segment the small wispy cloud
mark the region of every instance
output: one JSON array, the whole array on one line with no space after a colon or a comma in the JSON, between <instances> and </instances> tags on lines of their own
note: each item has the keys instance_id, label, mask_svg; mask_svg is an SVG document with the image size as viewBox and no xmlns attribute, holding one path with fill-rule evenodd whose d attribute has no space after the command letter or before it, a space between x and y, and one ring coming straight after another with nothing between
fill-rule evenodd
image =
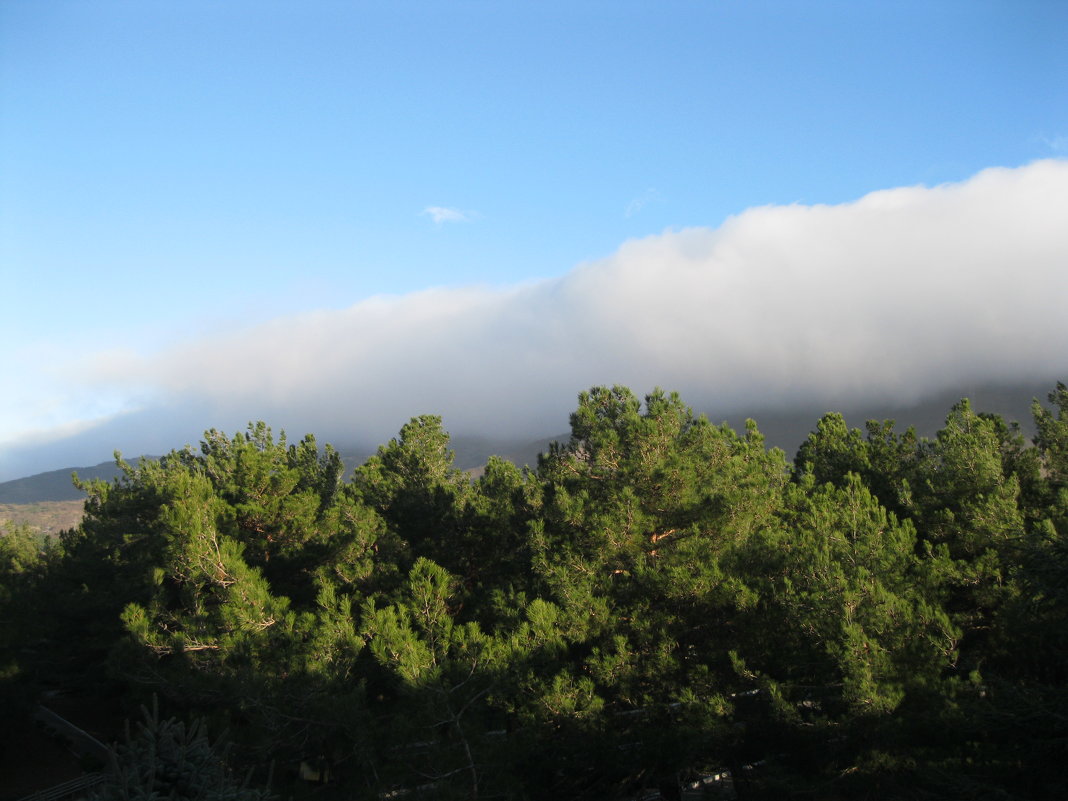
<instances>
[{"instance_id":1,"label":"small wispy cloud","mask_svg":"<svg viewBox=\"0 0 1068 801\"><path fill-rule=\"evenodd\" d=\"M447 223L472 222L478 216L476 212L466 211L454 208L438 206L428 206L423 210L422 215L430 217L436 225L441 225Z\"/></svg>"},{"instance_id":2,"label":"small wispy cloud","mask_svg":"<svg viewBox=\"0 0 1068 801\"><path fill-rule=\"evenodd\" d=\"M646 206L654 202L661 202L662 198L660 194L656 189L650 188L640 195L631 200L624 211L624 217L628 219L637 214Z\"/></svg>"},{"instance_id":3,"label":"small wispy cloud","mask_svg":"<svg viewBox=\"0 0 1068 801\"><path fill-rule=\"evenodd\" d=\"M1042 134L1036 137L1039 142L1048 148L1050 152L1058 156L1062 156L1068 153L1068 135L1062 134L1054 135L1053 136Z\"/></svg>"}]
</instances>

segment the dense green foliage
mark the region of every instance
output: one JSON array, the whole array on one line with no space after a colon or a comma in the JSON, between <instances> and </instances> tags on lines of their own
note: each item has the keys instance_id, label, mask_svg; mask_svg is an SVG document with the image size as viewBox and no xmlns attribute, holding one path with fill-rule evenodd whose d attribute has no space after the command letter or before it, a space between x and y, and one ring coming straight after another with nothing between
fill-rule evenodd
<instances>
[{"instance_id":1,"label":"dense green foliage","mask_svg":"<svg viewBox=\"0 0 1068 801\"><path fill-rule=\"evenodd\" d=\"M308 437L293 445L260 423L233 437L209 430L201 446L123 468L119 480L89 482L84 522L49 550L19 534L0 538L0 646L5 692L15 694L29 682L111 693L135 703L157 694L167 712L219 722L232 732L234 766L279 765L275 781L286 785L302 762L328 766L338 798L378 798L400 791L441 798L631 798L654 788L670 799L701 776L729 772L739 798L1064 798L1068 736L1068 389L1059 384L1046 405L1034 403L1036 436L1029 446L1014 426L959 402L933 440L873 420L862 433L833 413L820 420L791 463L749 424L743 434L694 415L676 395L656 391L642 401L625 388L595 388L579 397L568 442L555 443L532 470L493 458L476 481L456 468L439 418L417 417L345 481L339 455ZM180 730L182 754L205 751L207 744ZM226 771L214 757L203 770Z\"/></svg>"},{"instance_id":2,"label":"dense green foliage","mask_svg":"<svg viewBox=\"0 0 1068 801\"><path fill-rule=\"evenodd\" d=\"M128 724L125 742L113 746L105 782L90 792L90 801L155 801L162 798L171 801L270 801L270 792L248 786L251 772L239 782L227 764L227 748L210 741L202 723L198 720L188 726L182 721L160 718L158 708L154 704L152 711L143 708L143 718L132 732Z\"/></svg>"}]
</instances>

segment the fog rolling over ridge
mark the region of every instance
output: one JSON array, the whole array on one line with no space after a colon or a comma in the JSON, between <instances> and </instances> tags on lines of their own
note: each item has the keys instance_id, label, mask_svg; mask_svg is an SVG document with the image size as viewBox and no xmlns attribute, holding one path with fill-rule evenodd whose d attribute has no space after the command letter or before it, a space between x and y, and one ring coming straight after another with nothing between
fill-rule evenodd
<instances>
[{"instance_id":1,"label":"fog rolling over ridge","mask_svg":"<svg viewBox=\"0 0 1068 801\"><path fill-rule=\"evenodd\" d=\"M126 394L133 412L89 425L73 439L52 435L4 446L0 479L72 463L58 455L102 438L128 453L153 452L197 439L204 427L240 430L248 420L263 419L293 436L312 431L325 441L386 441L411 415L439 413L450 431L514 438L563 431L579 390L598 384L625 384L641 394L656 386L679 391L686 402L716 419L776 410L908 405L966 386L1047 385L1068 373L1068 160L1047 160L1016 168L992 168L954 185L886 189L845 204L772 206L747 209L716 227L678 229L626 242L608 257L578 265L562 277L512 286L441 287L405 295L368 297L347 308L300 312L233 333L186 341L151 356L110 348L82 365L68 367L70 393Z\"/></svg>"}]
</instances>

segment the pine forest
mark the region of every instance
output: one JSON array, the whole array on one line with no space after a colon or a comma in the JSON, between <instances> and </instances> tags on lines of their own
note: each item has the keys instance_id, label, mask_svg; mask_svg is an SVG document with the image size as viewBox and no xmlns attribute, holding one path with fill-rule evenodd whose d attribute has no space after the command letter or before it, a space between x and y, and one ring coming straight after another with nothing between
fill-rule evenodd
<instances>
[{"instance_id":1,"label":"pine forest","mask_svg":"<svg viewBox=\"0 0 1068 801\"><path fill-rule=\"evenodd\" d=\"M598 387L580 394L567 441L556 442L529 468L494 457L476 477L453 466L448 435L437 416L415 417L364 463L348 471L335 451L309 436L294 442L260 422L235 435L209 430L200 445L127 466L115 482L85 482L85 514L80 525L44 542L20 528L0 537L0 705L8 710L0 748L22 735L42 694L60 689L112 702L130 719L130 734L113 748L95 799L657 799L1065 799L1068 789L1068 388L1061 384L1033 406L1033 436L961 400L932 439L882 420L851 429L839 413L819 419L793 459L766 444L754 422L739 432L695 414L678 395L656 390L642 399L624 387Z\"/></svg>"}]
</instances>

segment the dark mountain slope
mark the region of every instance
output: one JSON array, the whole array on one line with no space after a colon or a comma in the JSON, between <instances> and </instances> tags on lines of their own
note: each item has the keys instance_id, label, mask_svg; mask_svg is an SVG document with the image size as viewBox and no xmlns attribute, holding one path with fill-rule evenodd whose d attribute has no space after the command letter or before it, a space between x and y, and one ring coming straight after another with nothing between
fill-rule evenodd
<instances>
[{"instance_id":1,"label":"dark mountain slope","mask_svg":"<svg viewBox=\"0 0 1068 801\"><path fill-rule=\"evenodd\" d=\"M0 483L0 504L26 504L53 501L68 501L85 499L85 493L74 486L72 479L74 472L83 480L101 479L109 481L121 474L119 468L112 462L106 462L90 467L64 468ZM136 463L136 459L129 461Z\"/></svg>"}]
</instances>

